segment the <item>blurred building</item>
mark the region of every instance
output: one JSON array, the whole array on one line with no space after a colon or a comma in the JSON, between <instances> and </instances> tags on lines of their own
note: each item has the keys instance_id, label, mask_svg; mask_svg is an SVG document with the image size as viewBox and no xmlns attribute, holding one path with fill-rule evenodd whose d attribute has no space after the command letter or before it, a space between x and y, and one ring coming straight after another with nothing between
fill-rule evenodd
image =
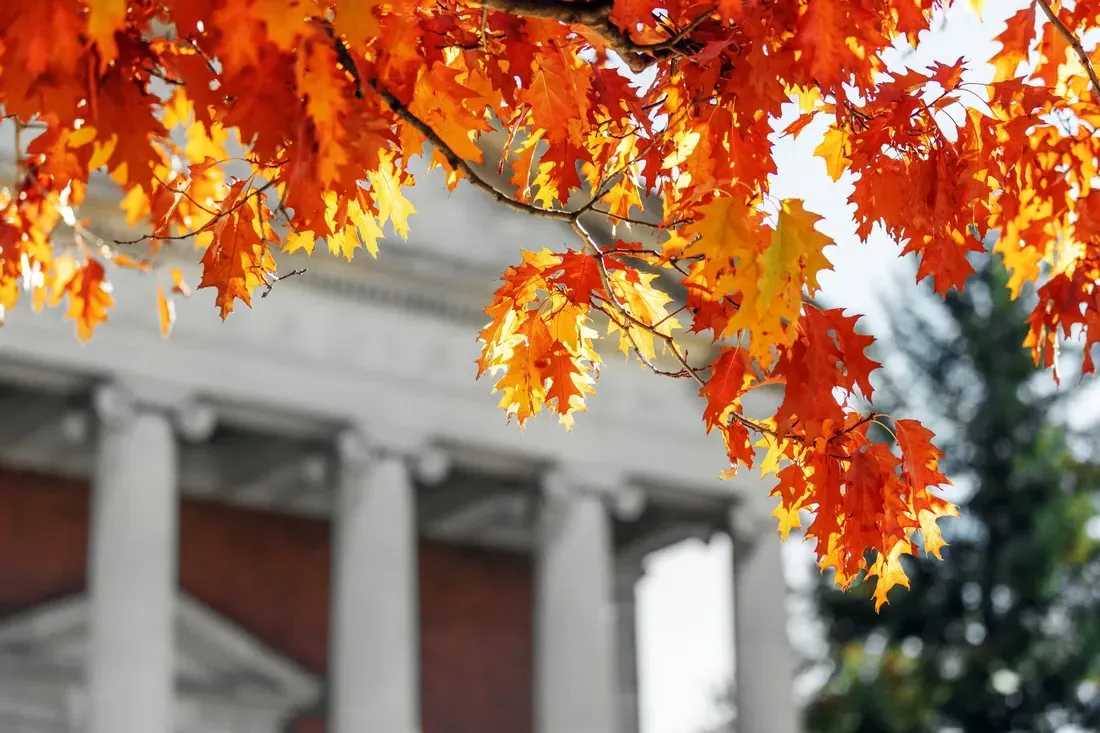
<instances>
[{"instance_id":1,"label":"blurred building","mask_svg":"<svg viewBox=\"0 0 1100 733\"><path fill-rule=\"evenodd\" d=\"M411 196L417 208L409 242L387 242L377 262L363 254L350 264L319 252L310 261L282 258L280 269L309 268L221 323L208 290L176 302L179 320L169 340L158 335L154 275L113 271L116 307L90 343L80 344L62 308L35 314L28 301L0 327L0 731L120 733L305 733L637 733L638 721L634 591L647 554L691 536L734 535L738 716L741 733L795 732L780 556L764 484L751 471L721 482L721 440L704 435L695 385L654 375L609 353L596 398L571 433L544 418L522 431L506 423L486 380L474 381L481 313L503 268L518 261L519 247L559 249L572 240L568 228L497 207L465 183L448 196L436 171ZM106 188L80 211L105 236L130 234ZM196 285L198 256L185 243L161 261L177 258Z\"/></svg>"}]
</instances>

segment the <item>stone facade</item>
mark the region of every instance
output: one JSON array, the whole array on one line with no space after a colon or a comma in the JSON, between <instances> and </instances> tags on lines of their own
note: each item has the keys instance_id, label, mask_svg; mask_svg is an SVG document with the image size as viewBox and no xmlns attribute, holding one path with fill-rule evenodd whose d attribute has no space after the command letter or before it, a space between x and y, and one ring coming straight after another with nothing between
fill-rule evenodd
<instances>
[{"instance_id":1,"label":"stone facade","mask_svg":"<svg viewBox=\"0 0 1100 733\"><path fill-rule=\"evenodd\" d=\"M532 578L529 558L517 552L458 546L425 539L419 543L419 574L423 733L479 733L483 731L530 731L532 726ZM215 611L267 647L322 680L327 672L328 655L330 532L326 521L186 498L180 506L180 591ZM82 481L0 469L0 624L34 610L85 595L90 488ZM315 703L295 714L295 731L323 731L323 706Z\"/></svg>"},{"instance_id":2,"label":"stone facade","mask_svg":"<svg viewBox=\"0 0 1100 733\"><path fill-rule=\"evenodd\" d=\"M750 470L724 482L721 440L704 434L695 385L654 375L609 351L596 396L571 433L544 419L522 431L507 423L486 382L473 380L480 315L502 268L516 260L518 247L559 247L571 236L559 223L521 217L462 184L449 196L435 175L411 192L419 212L410 242L387 241L378 260L281 257L281 270L308 269L221 323L206 291L177 302L178 320L170 340L159 336L152 274L112 270L116 306L90 343L79 344L61 309L34 314L29 303L4 317L0 346L0 730L112 733L272 733L289 730L340 733L638 733L633 591L648 554L686 538L733 534L740 733L796 733L778 546L760 476ZM109 184L96 185L81 213L103 235L127 233ZM197 284L197 258L184 244L158 256L163 267L179 266ZM709 344L693 341L691 353L706 354Z\"/></svg>"}]
</instances>

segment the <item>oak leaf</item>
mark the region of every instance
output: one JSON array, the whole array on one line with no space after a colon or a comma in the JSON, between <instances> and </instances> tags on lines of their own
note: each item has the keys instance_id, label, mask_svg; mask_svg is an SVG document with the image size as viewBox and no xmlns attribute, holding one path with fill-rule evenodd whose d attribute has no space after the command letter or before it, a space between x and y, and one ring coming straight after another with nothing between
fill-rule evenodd
<instances>
[{"instance_id":1,"label":"oak leaf","mask_svg":"<svg viewBox=\"0 0 1100 733\"><path fill-rule=\"evenodd\" d=\"M216 303L224 320L234 309L234 301L239 300L250 307L252 293L255 288L267 284L269 274L275 272L276 267L264 234L271 227L270 216L265 206L249 187L247 181L238 181L222 205L222 215L212 227L213 239L202 258L203 274L197 289L212 288L216 290Z\"/></svg>"},{"instance_id":2,"label":"oak leaf","mask_svg":"<svg viewBox=\"0 0 1100 733\"><path fill-rule=\"evenodd\" d=\"M69 307L65 317L76 321L77 335L83 342L91 339L96 327L108 320L108 312L114 302L103 265L95 259L87 258L81 267L77 268L63 286L64 292L69 296Z\"/></svg>"},{"instance_id":3,"label":"oak leaf","mask_svg":"<svg viewBox=\"0 0 1100 733\"><path fill-rule=\"evenodd\" d=\"M447 190L469 185L510 210L555 220L569 241L524 241L485 309L475 376L491 375L503 410L521 426L545 412L569 428L593 400L602 357L616 346L643 368L696 385L703 431L721 433L731 473L756 463L777 478L775 520L784 537L807 515L819 563L845 587L862 577L876 578L876 607L894 586L906 584L903 555L942 549L938 520L957 512L939 493L947 483L933 437L921 424L868 410L877 362L855 316L817 305L831 229L799 199L778 196L781 179L777 138L823 159L828 178L841 182L857 240L883 236L917 259L917 276L941 293L966 287L975 257L1000 256L1011 271L1010 296L1034 299L1024 344L1043 368L1055 368L1064 340L1082 341L1081 375L1093 372L1100 338L1100 208L1096 197L1100 88L1088 42L1100 29L1094 2L1026 4L1003 21L978 14L996 41L988 59L968 48L887 66L901 44L917 45L938 16L933 0L655 2L415 2L411 0L47 0L0 3L0 116L16 144L10 174L0 189L0 307L68 308L82 339L103 325L111 306L110 271L122 267L157 279L147 301L167 334L173 327L172 299L188 290L175 273L164 279L165 250L196 258L222 318L260 289L277 298L283 254L351 258L362 248L375 257L390 230L402 240L417 236L408 188L423 184L412 171L439 167ZM742 398L763 385L782 385L773 413L746 418ZM103 226L101 191L117 191L125 234ZM896 430L897 447L870 438L875 424ZM714 342L711 354L696 346L692 333Z\"/></svg>"}]
</instances>

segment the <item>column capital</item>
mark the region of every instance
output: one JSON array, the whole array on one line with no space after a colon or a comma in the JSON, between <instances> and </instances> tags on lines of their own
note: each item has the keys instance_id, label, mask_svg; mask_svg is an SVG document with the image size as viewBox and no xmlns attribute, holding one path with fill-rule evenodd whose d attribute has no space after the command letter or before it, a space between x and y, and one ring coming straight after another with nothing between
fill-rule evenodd
<instances>
[{"instance_id":1,"label":"column capital","mask_svg":"<svg viewBox=\"0 0 1100 733\"><path fill-rule=\"evenodd\" d=\"M117 383L106 383L94 386L92 396L92 407L101 424L111 430L124 429L138 415L138 405L135 395L125 385Z\"/></svg>"},{"instance_id":2,"label":"column capital","mask_svg":"<svg viewBox=\"0 0 1100 733\"><path fill-rule=\"evenodd\" d=\"M65 440L71 445L81 445L86 443L92 434L93 420L87 409L74 409L66 412L63 416L60 424L61 432Z\"/></svg>"},{"instance_id":3,"label":"column capital","mask_svg":"<svg viewBox=\"0 0 1100 733\"><path fill-rule=\"evenodd\" d=\"M120 429L128 425L139 413L148 412L164 414L183 438L192 442L202 442L212 435L217 423L216 412L210 404L197 398L193 395L168 386L145 381L117 380L96 385L93 389L92 398L93 411L103 425L110 429Z\"/></svg>"},{"instance_id":4,"label":"column capital","mask_svg":"<svg viewBox=\"0 0 1100 733\"><path fill-rule=\"evenodd\" d=\"M450 471L452 462L449 452L425 433L394 426L374 429L352 424L340 431L336 438L336 448L340 460L355 470L365 470L371 463L384 458L398 458L406 462L410 470L417 480L430 485L436 485L445 480Z\"/></svg>"},{"instance_id":5,"label":"column capital","mask_svg":"<svg viewBox=\"0 0 1100 733\"><path fill-rule=\"evenodd\" d=\"M562 498L585 495L599 497L618 519L633 521L640 516L645 507L647 499L646 491L632 482L626 472L619 468L603 464L570 463L551 467L541 477L541 489L547 498Z\"/></svg>"},{"instance_id":6,"label":"column capital","mask_svg":"<svg viewBox=\"0 0 1100 733\"><path fill-rule=\"evenodd\" d=\"M217 415L215 409L207 402L193 397L189 397L173 405L173 411L174 425L181 436L190 442L204 442L212 436L217 426Z\"/></svg>"}]
</instances>

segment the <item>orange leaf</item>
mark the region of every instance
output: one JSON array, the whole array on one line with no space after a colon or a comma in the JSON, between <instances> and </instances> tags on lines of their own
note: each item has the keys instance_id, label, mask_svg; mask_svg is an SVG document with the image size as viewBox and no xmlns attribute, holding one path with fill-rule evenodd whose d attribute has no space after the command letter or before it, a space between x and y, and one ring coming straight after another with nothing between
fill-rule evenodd
<instances>
[{"instance_id":1,"label":"orange leaf","mask_svg":"<svg viewBox=\"0 0 1100 733\"><path fill-rule=\"evenodd\" d=\"M161 333L163 337L168 338L175 321L175 312L174 303L166 297L163 286L158 283L157 295L158 299L158 313Z\"/></svg>"},{"instance_id":2,"label":"orange leaf","mask_svg":"<svg viewBox=\"0 0 1100 733\"><path fill-rule=\"evenodd\" d=\"M114 304L110 287L106 280L104 267L96 260L88 257L65 284L64 288L69 297L69 306L66 317L76 322L78 338L83 341L90 340L97 326L109 320L107 312Z\"/></svg>"},{"instance_id":3,"label":"orange leaf","mask_svg":"<svg viewBox=\"0 0 1100 733\"><path fill-rule=\"evenodd\" d=\"M217 290L216 302L223 320L232 312L236 299L251 307L251 295L254 288L267 284L269 273L274 273L276 267L267 243L262 237L261 232L270 231L269 216L258 198L248 193L240 197L245 181L234 185L234 193L223 202L222 215L213 228L213 240L202 257L203 273L198 289L213 287Z\"/></svg>"}]
</instances>

